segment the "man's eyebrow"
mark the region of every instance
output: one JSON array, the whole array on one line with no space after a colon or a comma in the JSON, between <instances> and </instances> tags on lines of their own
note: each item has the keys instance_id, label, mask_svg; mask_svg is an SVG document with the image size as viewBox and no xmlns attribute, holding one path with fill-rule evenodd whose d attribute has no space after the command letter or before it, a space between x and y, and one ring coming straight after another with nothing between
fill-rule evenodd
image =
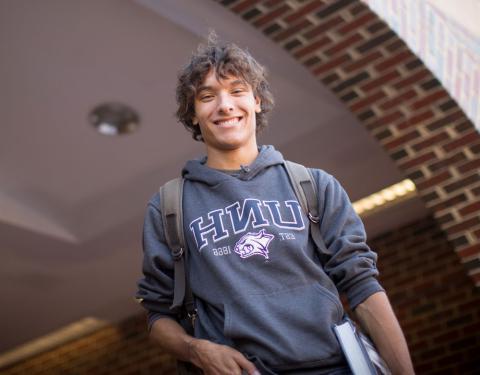
<instances>
[{"instance_id":1,"label":"man's eyebrow","mask_svg":"<svg viewBox=\"0 0 480 375\"><path fill-rule=\"evenodd\" d=\"M230 84L230 85L235 86L240 85L247 86L247 85L246 81L239 79L238 80L232 81Z\"/></svg>"},{"instance_id":2,"label":"man's eyebrow","mask_svg":"<svg viewBox=\"0 0 480 375\"><path fill-rule=\"evenodd\" d=\"M197 88L196 93L197 95L203 91L212 90L212 87L210 86L201 86Z\"/></svg>"},{"instance_id":3,"label":"man's eyebrow","mask_svg":"<svg viewBox=\"0 0 480 375\"><path fill-rule=\"evenodd\" d=\"M198 95L204 91L213 91L213 87L212 86L202 85L203 86L199 86L196 91L196 95ZM239 85L243 86L247 86L247 82L243 80L239 79L236 80L229 83L230 86L239 86Z\"/></svg>"}]
</instances>

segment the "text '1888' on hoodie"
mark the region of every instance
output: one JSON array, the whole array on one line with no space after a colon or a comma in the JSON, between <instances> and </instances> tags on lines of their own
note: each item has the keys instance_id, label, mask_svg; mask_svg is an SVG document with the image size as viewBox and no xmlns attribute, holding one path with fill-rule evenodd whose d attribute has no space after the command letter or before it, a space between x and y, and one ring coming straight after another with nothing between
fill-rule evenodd
<instances>
[{"instance_id":1,"label":"text '1888' on hoodie","mask_svg":"<svg viewBox=\"0 0 480 375\"><path fill-rule=\"evenodd\" d=\"M188 161L184 169L184 230L188 247L188 269L191 287L196 299L198 314L195 325L195 336L234 347L245 354L257 356L269 365L277 368L293 366L330 366L342 363L341 351L332 329L333 324L341 322L344 314L338 292L345 293L352 309L373 293L383 290L377 281L376 256L365 243L366 238L363 225L353 209L346 193L334 177L321 170L311 169L318 189L321 233L330 255L328 261L322 266L317 255L317 251L309 235L309 222L296 197L287 175L282 155L271 146L263 146L255 161L234 174L209 168L205 163L205 159ZM144 227L144 276L139 282L137 297L143 299L143 304L151 313L151 321L162 316L175 317L169 309L173 296L173 260L165 242L160 211L159 195L155 194L148 205Z\"/></svg>"}]
</instances>

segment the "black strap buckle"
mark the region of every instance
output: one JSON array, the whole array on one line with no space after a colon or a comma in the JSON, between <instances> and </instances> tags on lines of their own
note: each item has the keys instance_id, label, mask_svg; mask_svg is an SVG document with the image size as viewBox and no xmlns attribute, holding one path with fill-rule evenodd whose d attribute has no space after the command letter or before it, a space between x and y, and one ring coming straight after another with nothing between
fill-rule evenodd
<instances>
[{"instance_id":1,"label":"black strap buckle","mask_svg":"<svg viewBox=\"0 0 480 375\"><path fill-rule=\"evenodd\" d=\"M315 216L310 212L309 211L308 216L309 220L314 223L317 224L320 222L320 218L319 216Z\"/></svg>"},{"instance_id":2,"label":"black strap buckle","mask_svg":"<svg viewBox=\"0 0 480 375\"><path fill-rule=\"evenodd\" d=\"M177 249L174 249L172 252L172 256L175 261L180 260L184 253L184 249L181 247Z\"/></svg>"},{"instance_id":3,"label":"black strap buckle","mask_svg":"<svg viewBox=\"0 0 480 375\"><path fill-rule=\"evenodd\" d=\"M194 328L195 325L195 321L197 317L198 313L197 315L197 309L195 309L191 312L187 312L187 315L190 320L191 323Z\"/></svg>"}]
</instances>

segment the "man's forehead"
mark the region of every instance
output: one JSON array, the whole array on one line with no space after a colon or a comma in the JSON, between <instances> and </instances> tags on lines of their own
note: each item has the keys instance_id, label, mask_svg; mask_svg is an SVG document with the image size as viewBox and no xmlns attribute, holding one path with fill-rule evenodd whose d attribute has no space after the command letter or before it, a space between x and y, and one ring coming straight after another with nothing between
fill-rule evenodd
<instances>
[{"instance_id":1,"label":"man's forehead","mask_svg":"<svg viewBox=\"0 0 480 375\"><path fill-rule=\"evenodd\" d=\"M214 71L210 71L205 77L198 87L198 91L211 87L218 84L225 85L249 85L247 81L242 77L238 75L232 74L222 75L218 74Z\"/></svg>"}]
</instances>

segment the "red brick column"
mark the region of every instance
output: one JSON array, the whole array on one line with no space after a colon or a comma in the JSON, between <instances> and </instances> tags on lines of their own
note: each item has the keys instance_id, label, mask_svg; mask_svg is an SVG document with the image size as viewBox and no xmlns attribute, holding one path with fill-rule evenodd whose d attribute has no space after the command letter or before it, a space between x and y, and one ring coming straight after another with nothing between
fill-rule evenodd
<instances>
[{"instance_id":1,"label":"red brick column","mask_svg":"<svg viewBox=\"0 0 480 375\"><path fill-rule=\"evenodd\" d=\"M447 236L475 284L480 287L480 173L480 135L456 103L419 59L413 54L402 40L366 6L357 0L215 0L243 18L285 49L301 63L306 66L315 77L328 87L349 108L394 161L400 170L415 182L420 195Z\"/></svg>"}]
</instances>

